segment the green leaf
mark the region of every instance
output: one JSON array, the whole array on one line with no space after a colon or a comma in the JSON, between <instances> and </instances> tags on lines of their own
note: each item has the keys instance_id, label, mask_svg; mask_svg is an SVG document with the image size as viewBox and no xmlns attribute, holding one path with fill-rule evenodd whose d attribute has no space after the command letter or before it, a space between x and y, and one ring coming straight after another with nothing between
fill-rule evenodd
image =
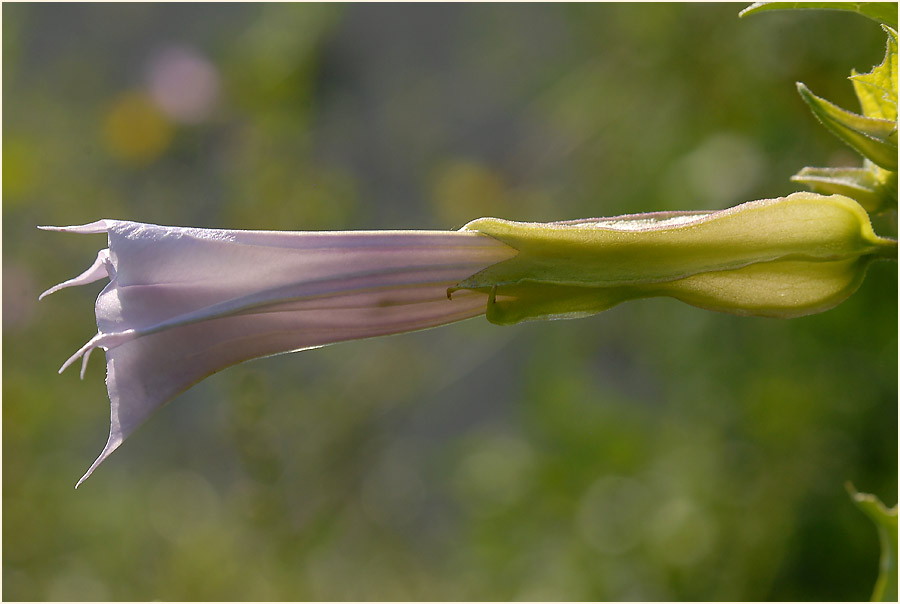
<instances>
[{"instance_id":1,"label":"green leaf","mask_svg":"<svg viewBox=\"0 0 900 604\"><path fill-rule=\"evenodd\" d=\"M805 167L790 179L802 183L817 193L826 194L840 194L854 199L870 213L877 213L889 208L897 206L897 173L883 170L870 163L868 168L823 168Z\"/></svg>"},{"instance_id":2,"label":"green leaf","mask_svg":"<svg viewBox=\"0 0 900 604\"><path fill-rule=\"evenodd\" d=\"M815 95L802 83L797 82L799 94L810 107L813 113L828 129L861 154L883 168L893 171L897 170L897 121L862 116L845 110Z\"/></svg>"},{"instance_id":3,"label":"green leaf","mask_svg":"<svg viewBox=\"0 0 900 604\"><path fill-rule=\"evenodd\" d=\"M555 223L522 223L493 218L477 219L462 228L485 233L518 250L517 255L484 270L450 288L482 291L491 295L486 317L495 323L508 324L525 320L587 316L631 299L667 295L697 306L742 315L790 317L818 312L834 306L851 294L860 284L870 260L876 257L896 258L897 242L875 236L867 212L853 199L837 195L827 197L811 193L796 193L783 198L749 202L720 212L666 212Z\"/></svg>"},{"instance_id":4,"label":"green leaf","mask_svg":"<svg viewBox=\"0 0 900 604\"><path fill-rule=\"evenodd\" d=\"M857 492L851 483L847 483L846 487L855 504L874 522L878 534L881 550L879 573L871 598L872 601L897 601L898 597L898 509L896 505L890 510L874 495Z\"/></svg>"},{"instance_id":5,"label":"green leaf","mask_svg":"<svg viewBox=\"0 0 900 604\"><path fill-rule=\"evenodd\" d=\"M784 10L807 9L848 11L862 15L882 24L892 25L896 30L898 23L897 3L867 2L858 3L844 2L758 2L752 4L738 14L742 17L770 10Z\"/></svg>"},{"instance_id":6,"label":"green leaf","mask_svg":"<svg viewBox=\"0 0 900 604\"><path fill-rule=\"evenodd\" d=\"M864 116L896 121L898 96L897 89L898 66L897 55L897 32L888 27L883 26L888 35L886 53L883 62L869 73L865 74L859 74L854 71L850 78L853 83L855 91L860 101Z\"/></svg>"}]
</instances>

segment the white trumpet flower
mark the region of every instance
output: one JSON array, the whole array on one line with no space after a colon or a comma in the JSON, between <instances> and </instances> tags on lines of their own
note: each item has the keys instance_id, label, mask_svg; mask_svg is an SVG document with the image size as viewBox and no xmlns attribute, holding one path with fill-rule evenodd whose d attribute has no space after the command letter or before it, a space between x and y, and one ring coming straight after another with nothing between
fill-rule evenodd
<instances>
[{"instance_id":1,"label":"white trumpet flower","mask_svg":"<svg viewBox=\"0 0 900 604\"><path fill-rule=\"evenodd\" d=\"M83 375L90 354L96 347L105 350L107 365L106 383L111 404L111 422L108 442L79 485L150 415L193 384L222 369L249 359L322 346L337 342L429 328L485 314L489 295L462 289L448 297L448 289L493 264L513 257L515 250L486 235L472 232L413 231L293 232L222 230L170 227L115 220L102 220L86 225L41 229L80 234L107 234L109 243L87 271L42 293L41 298L60 289L110 278L95 304L98 333L62 365L61 372L81 357Z\"/></svg>"}]
</instances>

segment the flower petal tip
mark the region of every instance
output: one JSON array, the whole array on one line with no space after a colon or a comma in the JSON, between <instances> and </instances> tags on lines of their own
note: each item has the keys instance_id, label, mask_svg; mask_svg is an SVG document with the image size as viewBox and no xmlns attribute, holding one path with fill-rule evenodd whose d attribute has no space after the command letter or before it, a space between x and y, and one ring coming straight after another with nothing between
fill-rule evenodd
<instances>
[{"instance_id":1,"label":"flower petal tip","mask_svg":"<svg viewBox=\"0 0 900 604\"><path fill-rule=\"evenodd\" d=\"M58 371L58 375L62 373L78 359L82 357L82 365L80 373L80 379L84 379L88 360L93 349L98 346L102 338L102 334L97 334L68 359L65 362Z\"/></svg>"},{"instance_id":2,"label":"flower petal tip","mask_svg":"<svg viewBox=\"0 0 900 604\"><path fill-rule=\"evenodd\" d=\"M115 435L111 433L107 443L103 450L87 471L76 483L75 488L76 489L88 478L89 478L96 468L118 448L123 443L123 438L119 435Z\"/></svg>"},{"instance_id":3,"label":"flower petal tip","mask_svg":"<svg viewBox=\"0 0 900 604\"><path fill-rule=\"evenodd\" d=\"M88 284L111 276L110 254L108 249L103 249L98 254L94 262L89 268L79 275L73 278L56 285L43 292L39 297L39 301L45 297L62 289Z\"/></svg>"},{"instance_id":4,"label":"flower petal tip","mask_svg":"<svg viewBox=\"0 0 900 604\"><path fill-rule=\"evenodd\" d=\"M104 219L82 225L58 226L36 226L40 230L86 234L96 234L108 232L111 223L116 222L107 219Z\"/></svg>"}]
</instances>

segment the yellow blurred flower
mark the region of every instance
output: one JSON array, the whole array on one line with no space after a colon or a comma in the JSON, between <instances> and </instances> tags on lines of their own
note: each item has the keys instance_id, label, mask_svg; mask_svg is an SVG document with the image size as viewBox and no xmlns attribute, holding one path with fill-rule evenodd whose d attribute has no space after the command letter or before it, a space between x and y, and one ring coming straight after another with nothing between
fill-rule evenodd
<instances>
[{"instance_id":1,"label":"yellow blurred flower","mask_svg":"<svg viewBox=\"0 0 900 604\"><path fill-rule=\"evenodd\" d=\"M139 166L150 164L158 158L169 146L173 137L174 129L171 123L146 94L135 92L126 92L116 98L106 116L103 133L105 142L112 155L126 163Z\"/></svg>"}]
</instances>

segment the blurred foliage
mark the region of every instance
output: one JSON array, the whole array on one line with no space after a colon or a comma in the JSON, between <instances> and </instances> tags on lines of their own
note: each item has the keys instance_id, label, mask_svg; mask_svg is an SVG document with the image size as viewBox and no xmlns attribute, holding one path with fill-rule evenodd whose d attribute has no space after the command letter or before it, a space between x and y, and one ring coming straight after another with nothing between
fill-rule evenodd
<instances>
[{"instance_id":1,"label":"blurred foliage","mask_svg":"<svg viewBox=\"0 0 900 604\"><path fill-rule=\"evenodd\" d=\"M790 83L798 79L840 106L856 108L846 73L878 64L884 32L855 14L792 12L739 21L736 5L530 5L4 4L3 14L3 594L7 600L540 599L840 600L868 598L877 570L878 539L842 491L846 479L890 502L897 498L897 267L876 263L858 294L828 313L789 321L735 318L660 299L635 302L586 320L495 327L480 319L432 331L352 343L247 363L207 379L150 421L76 493L71 487L106 441L108 410L101 362L91 362L84 382L54 371L93 331L90 290L64 292L37 305L38 292L88 266L102 241L38 232L37 224L79 224L106 217L191 226L287 229L456 228L481 214L544 221L667 209L709 209L792 192L789 176L805 165L847 166L854 156L811 118ZM151 89L148 76L173 44L216 73L218 86L192 122L164 110L176 88Z\"/></svg>"}]
</instances>

